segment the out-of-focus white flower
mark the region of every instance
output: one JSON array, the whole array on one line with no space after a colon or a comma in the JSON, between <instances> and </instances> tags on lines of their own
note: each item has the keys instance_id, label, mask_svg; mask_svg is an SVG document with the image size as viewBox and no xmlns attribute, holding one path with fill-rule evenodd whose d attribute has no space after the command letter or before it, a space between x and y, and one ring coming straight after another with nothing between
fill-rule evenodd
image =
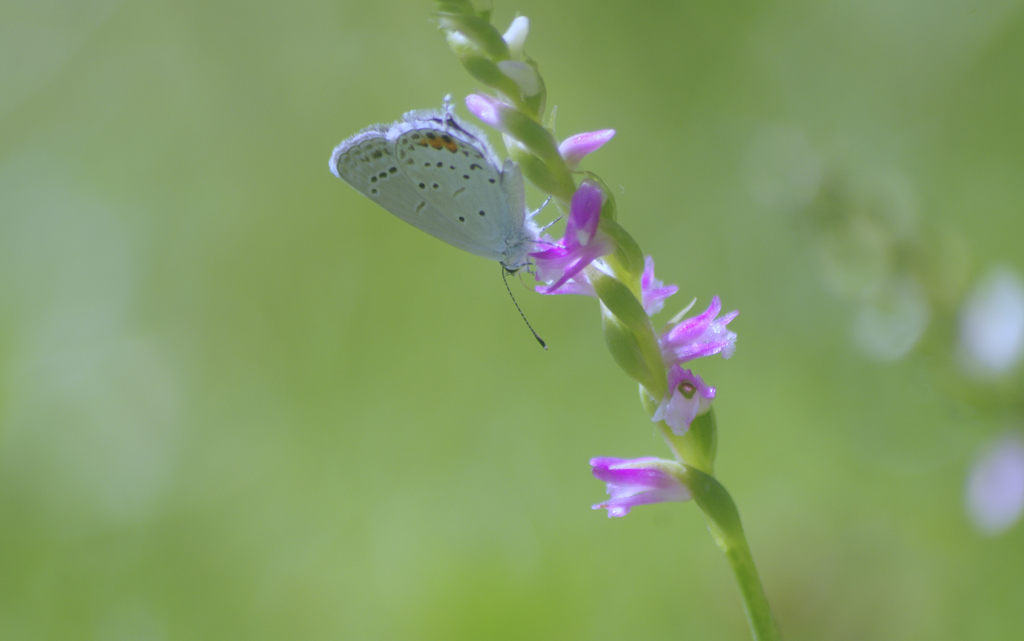
<instances>
[{"instance_id":1,"label":"out-of-focus white flower","mask_svg":"<svg viewBox=\"0 0 1024 641\"><path fill-rule=\"evenodd\" d=\"M1024 288L1018 275L1006 267L994 270L978 284L968 297L961 311L960 322L960 353L962 366L970 374L982 378L1006 374L1019 364L1024 348Z\"/></svg>"},{"instance_id":2,"label":"out-of-focus white flower","mask_svg":"<svg viewBox=\"0 0 1024 641\"><path fill-rule=\"evenodd\" d=\"M930 308L923 292L915 280L908 278L894 278L884 285L876 295L859 309L853 321L852 330L855 342L868 354L879 361L890 362L901 359L915 346L927 328L930 318Z\"/></svg>"},{"instance_id":3,"label":"out-of-focus white flower","mask_svg":"<svg viewBox=\"0 0 1024 641\"><path fill-rule=\"evenodd\" d=\"M986 449L976 462L967 480L966 495L966 508L971 521L982 534L992 536L999 534L1009 528L1019 519L1024 508L1024 440L1017 434L1003 435Z\"/></svg>"}]
</instances>

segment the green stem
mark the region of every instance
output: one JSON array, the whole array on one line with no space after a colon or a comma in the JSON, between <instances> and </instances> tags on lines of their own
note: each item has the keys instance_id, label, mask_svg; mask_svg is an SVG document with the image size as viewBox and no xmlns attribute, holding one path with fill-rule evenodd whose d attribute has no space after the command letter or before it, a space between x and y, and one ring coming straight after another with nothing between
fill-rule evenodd
<instances>
[{"instance_id":1,"label":"green stem","mask_svg":"<svg viewBox=\"0 0 1024 641\"><path fill-rule=\"evenodd\" d=\"M740 591L744 609L755 641L778 641L780 636L744 533L737 508L726 490L715 478L692 467L687 467L684 481L693 493L695 500L706 515L712 534L731 565Z\"/></svg>"},{"instance_id":2,"label":"green stem","mask_svg":"<svg viewBox=\"0 0 1024 641\"><path fill-rule=\"evenodd\" d=\"M725 554L731 565L740 590L745 612L752 632L753 637L756 641L780 639L775 621L766 598L754 560L744 537L735 545L725 550Z\"/></svg>"}]
</instances>

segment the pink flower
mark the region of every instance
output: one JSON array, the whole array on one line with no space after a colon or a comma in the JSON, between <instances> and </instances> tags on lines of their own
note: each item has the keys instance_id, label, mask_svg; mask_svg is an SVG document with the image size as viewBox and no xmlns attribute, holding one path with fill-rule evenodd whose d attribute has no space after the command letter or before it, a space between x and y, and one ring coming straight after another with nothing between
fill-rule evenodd
<instances>
[{"instance_id":1,"label":"pink flower","mask_svg":"<svg viewBox=\"0 0 1024 641\"><path fill-rule=\"evenodd\" d=\"M577 134L568 138L559 145L559 152L570 171L574 171L585 156L597 150L610 140L615 134L615 130L609 129Z\"/></svg>"},{"instance_id":2,"label":"pink flower","mask_svg":"<svg viewBox=\"0 0 1024 641\"><path fill-rule=\"evenodd\" d=\"M510 112L515 112L513 108L492 97L479 94L471 94L466 96L465 103L468 111L484 123L504 133L509 133L504 120Z\"/></svg>"},{"instance_id":3,"label":"pink flower","mask_svg":"<svg viewBox=\"0 0 1024 641\"><path fill-rule=\"evenodd\" d=\"M685 370L674 364L668 372L668 392L652 417L652 421L665 421L676 435L684 435L695 418L708 410L716 393L715 388L706 385L700 377L689 370Z\"/></svg>"},{"instance_id":4,"label":"pink flower","mask_svg":"<svg viewBox=\"0 0 1024 641\"><path fill-rule=\"evenodd\" d=\"M663 357L667 366L678 365L697 358L721 353L723 358L729 359L735 350L736 334L726 329L727 324L738 315L738 311L732 311L721 318L715 319L721 309L720 299L715 295L706 311L695 317L684 320L662 334L660 340Z\"/></svg>"},{"instance_id":5,"label":"pink flower","mask_svg":"<svg viewBox=\"0 0 1024 641\"><path fill-rule=\"evenodd\" d=\"M616 458L599 457L591 459L592 472L596 478L606 483L607 493L612 497L605 502L593 505L593 509L607 508L609 517L624 517L634 506L664 502L682 502L692 498L691 492L681 481L677 475L682 472L682 467L677 463L651 457L628 460Z\"/></svg>"},{"instance_id":6,"label":"pink flower","mask_svg":"<svg viewBox=\"0 0 1024 641\"><path fill-rule=\"evenodd\" d=\"M646 256L645 261L645 269L641 278L642 298L643 307L648 315L652 316L663 309L665 300L678 291L678 286L674 285L664 286L662 281L658 280L654 277L654 262L652 256Z\"/></svg>"},{"instance_id":7,"label":"pink flower","mask_svg":"<svg viewBox=\"0 0 1024 641\"><path fill-rule=\"evenodd\" d=\"M576 277L596 259L614 251L613 241L598 230L603 196L600 188L592 182L584 181L573 195L570 205L570 210L563 239L547 250L529 254L535 261L538 280L549 283L547 287L538 287L537 291L543 294L570 293L594 293L585 276Z\"/></svg>"}]
</instances>

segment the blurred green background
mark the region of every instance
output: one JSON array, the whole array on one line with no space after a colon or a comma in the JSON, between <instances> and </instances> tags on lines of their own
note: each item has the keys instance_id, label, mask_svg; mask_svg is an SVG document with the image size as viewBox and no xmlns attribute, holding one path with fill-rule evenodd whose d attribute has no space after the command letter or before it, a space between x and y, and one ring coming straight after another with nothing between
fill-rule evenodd
<instances>
[{"instance_id":1,"label":"blurred green background","mask_svg":"<svg viewBox=\"0 0 1024 641\"><path fill-rule=\"evenodd\" d=\"M512 280L522 308L552 349L540 351L507 298L496 265L446 246L385 213L327 171L332 147L362 127L455 98L477 90L431 22L432 2L2 1L0 5L0 639L749 639L732 576L694 504L649 505L615 521L589 507L606 496L586 465L590 456L666 456L630 383L605 351L594 299L539 296ZM952 229L974 266L1024 264L1024 2L623 2L501 0L494 9L499 30L519 12L532 19L527 52L541 64L561 136L612 126L617 138L584 162L616 189L621 222L657 262L659 276L682 287L667 311L720 294L726 310L739 308L737 355L695 364L718 390L719 477L734 495L785 639L1024 639L1024 526L984 538L965 517L963 487L971 463L992 436L1018 427L1019 412L987 412L956 397L920 354L881 365L850 340L851 302L828 293L800 218L802 175L778 171L796 156L851 177L847 184L894 185L917 224Z\"/></svg>"}]
</instances>

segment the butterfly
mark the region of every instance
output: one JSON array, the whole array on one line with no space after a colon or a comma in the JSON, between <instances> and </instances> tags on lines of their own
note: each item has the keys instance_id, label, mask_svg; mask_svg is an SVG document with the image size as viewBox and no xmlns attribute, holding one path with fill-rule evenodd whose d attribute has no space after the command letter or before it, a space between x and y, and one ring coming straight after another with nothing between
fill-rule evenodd
<instances>
[{"instance_id":1,"label":"butterfly","mask_svg":"<svg viewBox=\"0 0 1024 641\"><path fill-rule=\"evenodd\" d=\"M411 111L396 123L371 125L345 140L334 149L330 159L331 172L397 217L448 244L478 256L499 262L506 271L515 272L529 263L528 253L537 239L539 232L526 207L523 178L518 165L507 159L501 162L481 131L456 117L446 99L443 109Z\"/></svg>"}]
</instances>

